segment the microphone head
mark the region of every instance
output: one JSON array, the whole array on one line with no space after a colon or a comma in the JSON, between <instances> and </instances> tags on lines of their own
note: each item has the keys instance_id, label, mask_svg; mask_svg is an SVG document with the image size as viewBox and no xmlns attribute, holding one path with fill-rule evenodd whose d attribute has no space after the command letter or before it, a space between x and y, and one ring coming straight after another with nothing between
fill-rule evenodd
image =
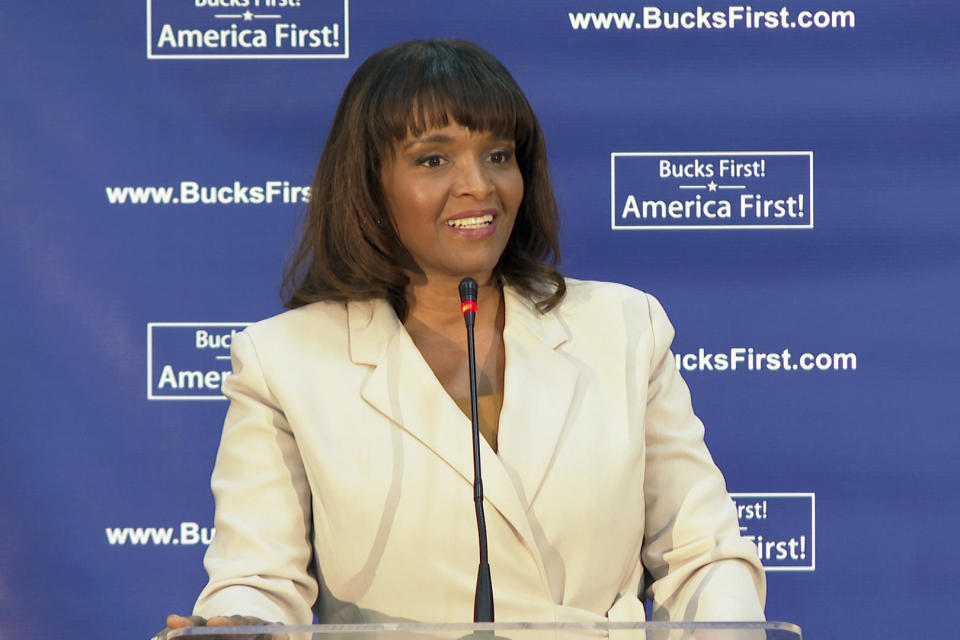
<instances>
[{"instance_id":1,"label":"microphone head","mask_svg":"<svg viewBox=\"0 0 960 640\"><path fill-rule=\"evenodd\" d=\"M478 286L476 282L473 278L467 277L461 280L458 288L461 301L461 311L464 315L468 323L472 323L474 315L477 311Z\"/></svg>"},{"instance_id":2,"label":"microphone head","mask_svg":"<svg viewBox=\"0 0 960 640\"><path fill-rule=\"evenodd\" d=\"M462 279L458 286L461 302L476 301L478 294L478 286L476 281L473 278L467 277Z\"/></svg>"}]
</instances>

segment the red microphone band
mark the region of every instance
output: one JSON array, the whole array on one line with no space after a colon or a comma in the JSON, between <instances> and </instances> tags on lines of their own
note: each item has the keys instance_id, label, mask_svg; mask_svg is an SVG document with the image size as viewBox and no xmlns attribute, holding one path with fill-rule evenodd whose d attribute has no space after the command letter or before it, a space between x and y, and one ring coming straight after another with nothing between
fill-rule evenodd
<instances>
[{"instance_id":1,"label":"red microphone band","mask_svg":"<svg viewBox=\"0 0 960 640\"><path fill-rule=\"evenodd\" d=\"M469 300L461 302L461 310L464 315L470 312L476 313L478 308L477 301L473 300Z\"/></svg>"}]
</instances>

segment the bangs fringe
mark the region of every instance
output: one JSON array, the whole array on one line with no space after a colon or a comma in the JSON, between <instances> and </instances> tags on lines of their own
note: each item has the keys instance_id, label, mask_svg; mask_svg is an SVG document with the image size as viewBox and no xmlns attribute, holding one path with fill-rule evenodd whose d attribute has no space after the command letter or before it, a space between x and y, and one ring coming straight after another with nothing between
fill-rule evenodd
<instances>
[{"instance_id":1,"label":"bangs fringe","mask_svg":"<svg viewBox=\"0 0 960 640\"><path fill-rule=\"evenodd\" d=\"M535 135L537 124L532 109L505 67L488 63L476 56L465 56L462 51L443 42L425 42L394 59L387 81L372 88L369 119L377 146L383 151L409 136L419 136L431 129L444 127L454 122L472 131L488 133L514 140L518 146L526 146Z\"/></svg>"}]
</instances>

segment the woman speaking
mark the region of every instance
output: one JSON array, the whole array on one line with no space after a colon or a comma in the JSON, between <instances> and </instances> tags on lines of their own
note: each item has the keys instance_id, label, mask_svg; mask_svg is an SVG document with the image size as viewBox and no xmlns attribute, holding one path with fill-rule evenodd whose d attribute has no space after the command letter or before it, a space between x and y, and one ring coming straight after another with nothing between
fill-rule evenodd
<instances>
[{"instance_id":1,"label":"woman speaking","mask_svg":"<svg viewBox=\"0 0 960 640\"><path fill-rule=\"evenodd\" d=\"M457 285L467 276L479 283L475 335L484 501L497 621L637 621L645 619L643 598L651 599L654 620L762 620L765 582L754 546L740 537L734 506L703 441L703 431L670 351L673 330L661 306L649 295L622 285L564 279L557 270L558 221L541 128L520 88L497 60L476 46L454 40L401 43L375 54L360 66L344 92L315 176L301 238L286 274L290 311L250 326L232 342L233 372L222 387L230 401L213 476L216 535L204 559L209 578L191 617L169 616L167 627L264 621L309 625L315 613L321 622L471 621L477 562L467 342Z\"/></svg>"}]
</instances>

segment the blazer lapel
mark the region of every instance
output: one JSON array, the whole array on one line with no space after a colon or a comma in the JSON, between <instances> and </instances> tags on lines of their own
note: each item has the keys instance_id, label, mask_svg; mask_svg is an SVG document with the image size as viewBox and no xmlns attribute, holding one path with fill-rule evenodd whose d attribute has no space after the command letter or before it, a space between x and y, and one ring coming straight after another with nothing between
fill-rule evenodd
<instances>
[{"instance_id":1,"label":"blazer lapel","mask_svg":"<svg viewBox=\"0 0 960 640\"><path fill-rule=\"evenodd\" d=\"M348 313L351 358L357 363L374 367L361 390L362 397L381 413L411 434L453 468L467 483L474 483L471 423L442 387L388 303L384 301L349 302ZM539 561L539 556L525 511L515 486L500 461L485 440L481 437L481 462L485 501L492 505L510 524Z\"/></svg>"},{"instance_id":2,"label":"blazer lapel","mask_svg":"<svg viewBox=\"0 0 960 640\"><path fill-rule=\"evenodd\" d=\"M504 335L506 354L504 403L501 412L498 437L500 458L519 481L527 507L533 503L549 469L555 453L561 441L574 396L579 373L578 368L557 348L569 339L569 330L556 313L542 314L528 301L510 288L505 288L506 320Z\"/></svg>"}]
</instances>

